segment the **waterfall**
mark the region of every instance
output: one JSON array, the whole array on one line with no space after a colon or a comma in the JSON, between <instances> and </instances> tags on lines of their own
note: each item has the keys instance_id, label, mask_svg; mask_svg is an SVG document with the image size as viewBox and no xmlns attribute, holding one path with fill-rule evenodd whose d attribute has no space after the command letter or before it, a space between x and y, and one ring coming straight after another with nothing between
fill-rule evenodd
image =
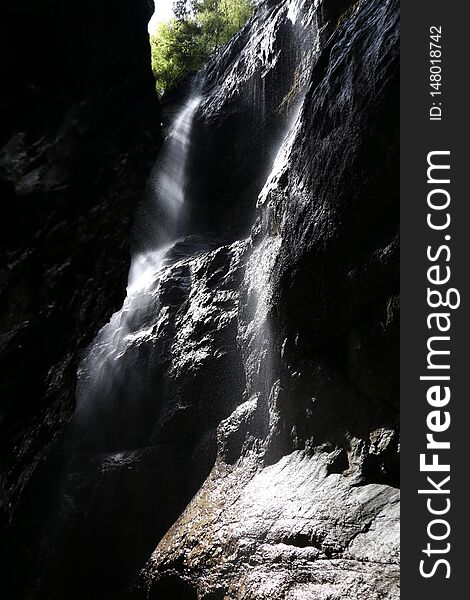
<instances>
[{"instance_id":1,"label":"waterfall","mask_svg":"<svg viewBox=\"0 0 470 600\"><path fill-rule=\"evenodd\" d=\"M150 191L144 211L144 230L139 232L144 239L144 249L141 239L139 248L132 257L128 280L127 293L122 307L100 331L94 341L88 348L78 370L77 407L72 424L81 431L86 427L88 437L106 435L102 422L100 427L93 427L94 423L102 418L104 412L110 415L117 408L109 405L119 394L119 388L125 379L132 376L132 365L126 356L128 350L142 342L150 335L155 324L158 305L156 294L158 289L159 273L163 266L166 253L181 233L187 192L186 171L191 145L191 131L197 109L201 101L201 96L193 90L189 98L176 116L164 143L150 182Z\"/></svg>"},{"instance_id":2,"label":"waterfall","mask_svg":"<svg viewBox=\"0 0 470 600\"><path fill-rule=\"evenodd\" d=\"M191 132L195 114L202 99L198 92L199 87L195 84L189 98L176 117L161 151L150 182L152 206L148 207L148 214L154 215L154 222L146 224L148 230L143 233L151 247L155 247L155 240L159 246L170 243L175 240L182 229L187 190L187 166L191 143ZM139 270L134 270L134 264L131 268L130 277L139 276Z\"/></svg>"},{"instance_id":3,"label":"waterfall","mask_svg":"<svg viewBox=\"0 0 470 600\"><path fill-rule=\"evenodd\" d=\"M251 398L256 398L258 410L262 415L266 436L266 450L272 454L278 450L279 443L273 432L279 433L279 409L277 405L279 392L279 371L278 366L281 350L272 326L271 313L273 306L273 292L272 277L283 242L279 218L274 209L273 197L282 186L282 180L289 178L289 159L302 123L301 117L307 92L305 81L308 65L299 80L299 89L296 97L291 103L290 114L286 122L284 136L278 148L268 177L258 196L257 203L258 218L252 228L252 253L247 263L244 282L246 296L240 335L241 344L245 349L245 361L247 377L247 395ZM295 1L290 4L288 18L295 24L298 7Z\"/></svg>"},{"instance_id":4,"label":"waterfall","mask_svg":"<svg viewBox=\"0 0 470 600\"><path fill-rule=\"evenodd\" d=\"M276 457L282 446L279 437L282 428L279 410L281 341L277 339L272 323L273 295L273 274L283 242L280 215L276 214L275 194L287 184L281 182L289 180L289 160L302 123L301 117L307 92L307 81L319 49L316 23L303 16L300 0L292 0L286 5L287 18L292 28L292 34L297 48L302 48L301 56L298 60L293 83L293 94L289 93L284 99L287 116L279 143L277 144L270 171L257 199L257 219L251 229L252 254L247 262L243 288L246 295L241 321L240 342L244 350L245 369L247 376L247 396L251 399L255 398L260 419L263 424L265 439L264 451L270 460ZM309 45L302 33L305 26L311 27L315 40Z\"/></svg>"}]
</instances>

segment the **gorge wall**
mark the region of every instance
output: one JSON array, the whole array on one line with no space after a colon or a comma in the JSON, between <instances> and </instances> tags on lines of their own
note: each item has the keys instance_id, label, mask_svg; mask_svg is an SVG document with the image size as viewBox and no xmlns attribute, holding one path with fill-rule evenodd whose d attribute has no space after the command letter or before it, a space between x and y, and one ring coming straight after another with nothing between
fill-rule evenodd
<instances>
[{"instance_id":1,"label":"gorge wall","mask_svg":"<svg viewBox=\"0 0 470 600\"><path fill-rule=\"evenodd\" d=\"M164 108L165 122L194 110L184 132L185 168L178 176L185 200L177 234L170 241L150 225L165 218L158 187L171 133L154 168L143 207L137 212L133 258L166 245L146 277L142 301L135 303L131 281L124 304L90 346L79 370L79 407L70 425L62 429L72 411L78 353L123 301L128 265L129 224L144 180L157 153L159 110L150 92L143 56L141 8L125 3L114 14L120 33L129 25L122 59L130 78L90 79L72 103L64 91L63 105L71 108L86 88L99 106L105 86L107 95L94 130L77 108L51 137L50 128L36 133L36 146L9 140L2 156L6 185L23 203L21 165L40 168L28 190L43 201L37 246L11 239L12 274L24 276L26 256L47 247L56 251L37 304L8 303L26 324L11 331L5 356L17 370L19 350L33 364L38 341L29 326L50 337L47 319L64 319L47 345L54 354L42 353L36 379L23 380L11 367L6 392L19 411L11 414L7 440L16 444L4 462L11 471L4 491L15 498L55 433L64 432L27 487L3 548L6 588L12 598L253 599L398 598L399 508L398 477L398 2L394 0L346 0L264 0L242 30L196 76L173 92ZM106 65L117 34L114 30L89 51ZM92 369L102 349L111 348L112 363L106 363L98 387ZM62 138L84 127L81 143L60 146ZM65 178L44 189L44 173L64 173ZM96 70L76 56L88 78ZM94 173L82 180L82 160ZM17 403L42 398L27 410ZM83 198L70 218L70 202ZM28 341L21 350L16 334ZM90 108L88 97L77 104Z\"/></svg>"},{"instance_id":2,"label":"gorge wall","mask_svg":"<svg viewBox=\"0 0 470 600\"><path fill-rule=\"evenodd\" d=\"M73 412L78 349L89 343L103 323L119 307L124 296L129 262L129 239L132 220L160 144L160 110L150 69L147 24L153 8L147 1L81 2L50 0L39 3L27 0L5 4L1 11L0 39L2 84L0 149L0 185L3 207L0 241L2 256L0 283L1 328L0 349L1 388L0 443L1 478L0 482L1 528L8 526L23 489L52 439L68 420Z\"/></svg>"}]
</instances>

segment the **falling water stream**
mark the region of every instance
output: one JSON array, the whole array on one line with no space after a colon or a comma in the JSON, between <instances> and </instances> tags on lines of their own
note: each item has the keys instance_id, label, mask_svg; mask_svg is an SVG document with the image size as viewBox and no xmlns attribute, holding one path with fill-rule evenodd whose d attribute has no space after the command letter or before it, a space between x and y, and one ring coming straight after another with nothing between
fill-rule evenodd
<instances>
[{"instance_id":1,"label":"falling water stream","mask_svg":"<svg viewBox=\"0 0 470 600\"><path fill-rule=\"evenodd\" d=\"M112 391L122 378L127 376L126 370L130 367L124 357L128 348L146 338L153 327L159 277L158 273L162 267L166 252L180 235L184 216L187 190L186 173L191 144L191 132L196 112L202 97L193 92L176 117L162 148L160 157L150 184L149 201L154 205L148 207L144 233L146 250L139 249L132 257L128 280L127 294L122 307L100 331L88 350L79 368L77 392L77 407L74 417L74 425L82 430L93 423L100 412L113 410L108 404L113 397ZM93 435L99 435L95 428ZM157 213L158 219L151 218Z\"/></svg>"},{"instance_id":2,"label":"falling water stream","mask_svg":"<svg viewBox=\"0 0 470 600\"><path fill-rule=\"evenodd\" d=\"M176 116L161 150L159 159L150 182L150 193L139 230L138 248L132 256L126 296L122 307L100 331L83 358L78 372L77 405L71 429L79 432L78 438L89 440L94 447L109 451L131 448L139 435L141 443L146 433L131 430L145 427L145 420L151 421L151 409L146 417L144 404L156 404L146 380L146 369L139 350L155 333L159 310L159 281L168 251L184 233L190 189L188 166L193 140L192 131L195 117L203 99L201 80L197 77L187 100ZM257 298L258 307L248 336L258 338L258 344L269 345L269 326L265 315L269 286L268 279L281 239L275 234L258 243L247 267L248 286ZM259 197L258 206L264 205L271 189L285 169L285 160L292 142L300 109L305 93L306 72L302 72L294 85L298 85L296 97L291 106L284 131L285 138L281 144L270 175ZM292 34L300 48L304 42L300 33L305 24L299 22L299 0L292 0L288 6L288 17L292 27ZM263 109L257 112L264 114L266 66L258 82L263 92L260 101ZM263 207L262 214L269 215L269 207Z\"/></svg>"},{"instance_id":3,"label":"falling water stream","mask_svg":"<svg viewBox=\"0 0 470 600\"><path fill-rule=\"evenodd\" d=\"M86 350L78 369L77 406L73 417L44 466L42 477L47 483L34 491L33 517L28 521L27 539L34 538L36 556L29 575L34 593L30 597L50 598L50 585L55 591L56 581L68 588L66 597L81 599L85 597L112 597L127 584L127 577L147 558L152 541L162 535L158 522L142 517L143 506L163 503L159 493L167 492L150 473L140 471L140 497L136 500L133 494L139 485L137 467L128 488L125 479L109 475L116 468L127 475L130 461L139 461L139 452L144 454L150 445L154 421L155 393L147 379L150 362L145 363L145 351L152 344L145 344L159 314L159 286L161 275L168 266L165 255L185 232L185 209L189 199L188 164L193 147L191 134L201 97L194 86L191 94L174 119L160 152L142 212L145 217L139 231L139 243L131 258L126 297L120 310L115 313ZM164 454L157 447L156 456L164 462ZM114 502L115 493L120 495L120 502ZM95 585L97 594L88 596ZM134 549L129 554L127 543ZM80 575L77 582L77 563Z\"/></svg>"}]
</instances>

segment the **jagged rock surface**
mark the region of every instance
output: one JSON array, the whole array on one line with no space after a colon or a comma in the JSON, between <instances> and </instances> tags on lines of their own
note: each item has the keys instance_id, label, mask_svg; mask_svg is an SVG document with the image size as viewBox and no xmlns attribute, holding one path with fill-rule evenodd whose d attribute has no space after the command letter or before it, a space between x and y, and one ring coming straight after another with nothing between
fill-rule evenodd
<instances>
[{"instance_id":1,"label":"jagged rock surface","mask_svg":"<svg viewBox=\"0 0 470 600\"><path fill-rule=\"evenodd\" d=\"M190 236L174 245L156 276L152 307L135 317L126 338L123 356L111 390L100 390L92 396L93 412L66 428L63 441L44 468L42 484L34 496L35 506L29 508L27 530L21 541L35 557L34 564L24 563L21 581L13 585L15 597L54 598L119 598L147 559L156 543L178 517L207 476L216 457L216 428L240 403L244 385L244 373L237 338L238 290L242 282L247 242L220 245L215 241ZM92 364L98 358L91 353L88 359ZM79 565L81 577L77 582L75 575ZM108 402L109 394L114 399L110 409ZM86 386L86 373L82 377Z\"/></svg>"}]
</instances>

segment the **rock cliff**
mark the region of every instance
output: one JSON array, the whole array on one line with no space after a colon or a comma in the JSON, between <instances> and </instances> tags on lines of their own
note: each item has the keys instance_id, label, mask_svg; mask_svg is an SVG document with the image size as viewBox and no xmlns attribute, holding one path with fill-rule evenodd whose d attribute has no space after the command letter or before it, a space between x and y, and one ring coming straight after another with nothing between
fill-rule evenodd
<instances>
[{"instance_id":1,"label":"rock cliff","mask_svg":"<svg viewBox=\"0 0 470 600\"><path fill-rule=\"evenodd\" d=\"M240 288L237 339L246 375L239 405L217 428L217 457L211 473L187 509L159 543L141 577L140 585L151 598L170 597L180 589L193 598L398 598L399 555L398 432L398 259L397 255L398 191L397 119L398 59L398 2L370 0L346 9L329 35L320 36L313 58L298 116L277 157L258 200L256 220L251 232L244 281ZM322 12L300 2L286 6L302 24L313 17L318 31L326 26Z\"/></svg>"},{"instance_id":2,"label":"rock cliff","mask_svg":"<svg viewBox=\"0 0 470 600\"><path fill-rule=\"evenodd\" d=\"M138 295L130 285L125 303L90 345L79 370L79 411L34 481L16 527L12 562L24 568L23 582L11 584L17 598L247 599L398 598L399 543L398 440L398 0L322 0L266 0L259 3L251 20L198 74L168 97L164 115L176 115L192 93L198 96L185 163L185 210L176 239L169 243ZM81 313L91 335L113 307L110 289L123 290L122 280L107 277L97 296L89 298L95 313ZM123 276L126 232L114 220L101 223L110 243L121 240L114 250L104 243ZM138 213L136 235L148 228L148 220L163 218L161 206L148 206ZM147 195L149 199L163 166L164 157L155 166ZM129 170L120 179L123 191L136 190ZM157 155L151 143L133 158ZM108 357L95 375L94 367L111 347ZM149 244L136 240L137 253Z\"/></svg>"}]
</instances>

